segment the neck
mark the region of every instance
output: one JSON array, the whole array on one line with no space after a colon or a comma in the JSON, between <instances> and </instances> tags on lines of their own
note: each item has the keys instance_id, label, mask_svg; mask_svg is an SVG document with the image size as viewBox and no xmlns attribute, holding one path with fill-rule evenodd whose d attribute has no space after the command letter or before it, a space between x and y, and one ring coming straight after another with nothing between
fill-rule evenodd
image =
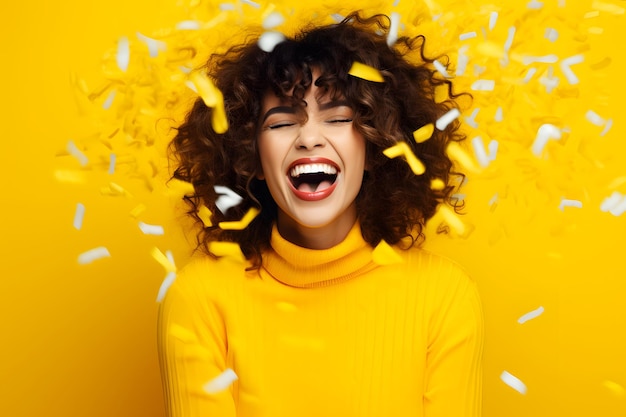
<instances>
[{"instance_id":1,"label":"neck","mask_svg":"<svg viewBox=\"0 0 626 417\"><path fill-rule=\"evenodd\" d=\"M341 243L346 237L356 222L356 209L353 205L349 210L354 210L354 216L345 216L329 224L318 227L309 227L298 223L285 214L279 211L277 222L278 231L283 238L292 243L301 247L309 249L329 249Z\"/></svg>"}]
</instances>

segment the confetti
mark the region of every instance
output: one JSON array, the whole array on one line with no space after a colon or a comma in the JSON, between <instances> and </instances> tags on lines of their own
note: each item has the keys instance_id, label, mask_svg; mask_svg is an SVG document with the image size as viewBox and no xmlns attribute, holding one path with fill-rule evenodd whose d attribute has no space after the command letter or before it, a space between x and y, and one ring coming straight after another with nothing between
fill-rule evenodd
<instances>
[{"instance_id":1,"label":"confetti","mask_svg":"<svg viewBox=\"0 0 626 417\"><path fill-rule=\"evenodd\" d=\"M179 30L199 30L201 27L201 23L197 21L193 20L185 20L180 22L176 25L176 29Z\"/></svg>"},{"instance_id":2,"label":"confetti","mask_svg":"<svg viewBox=\"0 0 626 417\"><path fill-rule=\"evenodd\" d=\"M613 393L615 395L619 397L623 397L626 393L626 389L621 385L613 381L608 380L604 380L606 381L603 381L603 386Z\"/></svg>"},{"instance_id":3,"label":"confetti","mask_svg":"<svg viewBox=\"0 0 626 417\"><path fill-rule=\"evenodd\" d=\"M383 240L381 240L377 246L373 249L372 254L372 261L379 265L388 265L395 264L403 262L402 258L388 243Z\"/></svg>"},{"instance_id":4,"label":"confetti","mask_svg":"<svg viewBox=\"0 0 626 417\"><path fill-rule=\"evenodd\" d=\"M384 150L383 153L386 156L391 159L401 156L404 156L404 158L415 175L422 175L425 171L425 167L423 164L415 155L408 144L405 142L400 142L395 145Z\"/></svg>"},{"instance_id":5,"label":"confetti","mask_svg":"<svg viewBox=\"0 0 626 417\"><path fill-rule=\"evenodd\" d=\"M240 221L220 222L218 225L221 229L226 230L241 230L245 229L260 212L257 208L251 207L245 214Z\"/></svg>"},{"instance_id":6,"label":"confetti","mask_svg":"<svg viewBox=\"0 0 626 417\"><path fill-rule=\"evenodd\" d=\"M551 42L555 42L558 39L559 35L559 34L557 30L553 28L547 28L543 36Z\"/></svg>"},{"instance_id":7,"label":"confetti","mask_svg":"<svg viewBox=\"0 0 626 417\"><path fill-rule=\"evenodd\" d=\"M545 63L552 64L558 62L558 58L559 57L554 54L548 54L550 55L538 56L524 56L522 59L522 63L525 65L529 65L535 63Z\"/></svg>"},{"instance_id":8,"label":"confetti","mask_svg":"<svg viewBox=\"0 0 626 417\"><path fill-rule=\"evenodd\" d=\"M475 118L477 115L480 109L478 108L477 108L473 110L473 112L469 115L471 116L466 117L465 120L467 124L474 128L478 128L478 124L475 120Z\"/></svg>"},{"instance_id":9,"label":"confetti","mask_svg":"<svg viewBox=\"0 0 626 417\"><path fill-rule=\"evenodd\" d=\"M435 125L438 130L442 131L446 129L446 127L460 116L460 112L457 108L453 108L446 113L437 120Z\"/></svg>"},{"instance_id":10,"label":"confetti","mask_svg":"<svg viewBox=\"0 0 626 417\"><path fill-rule=\"evenodd\" d=\"M390 47L395 44L398 38L398 32L400 24L400 14L396 12L392 12L390 16L390 24L389 31L387 37L387 43Z\"/></svg>"},{"instance_id":11,"label":"confetti","mask_svg":"<svg viewBox=\"0 0 626 417\"><path fill-rule=\"evenodd\" d=\"M65 183L76 184L81 184L86 182L85 173L80 171L66 170L58 169L54 171L54 176L57 181Z\"/></svg>"},{"instance_id":12,"label":"confetti","mask_svg":"<svg viewBox=\"0 0 626 417\"><path fill-rule=\"evenodd\" d=\"M160 264L164 267L167 272L176 272L177 269L174 263L156 247L154 247L151 252L152 257Z\"/></svg>"},{"instance_id":13,"label":"confetti","mask_svg":"<svg viewBox=\"0 0 626 417\"><path fill-rule=\"evenodd\" d=\"M519 317L517 321L520 324L522 324L541 315L544 311L544 307L540 305L540 307Z\"/></svg>"},{"instance_id":14,"label":"confetti","mask_svg":"<svg viewBox=\"0 0 626 417\"><path fill-rule=\"evenodd\" d=\"M117 50L116 59L117 64L120 69L125 72L128 68L130 60L130 46L129 41L127 37L121 37L118 42L118 46Z\"/></svg>"},{"instance_id":15,"label":"confetti","mask_svg":"<svg viewBox=\"0 0 626 417\"><path fill-rule=\"evenodd\" d=\"M108 110L111 106L115 97L116 93L116 91L114 90L112 90L107 97L102 106L104 108L102 109Z\"/></svg>"},{"instance_id":16,"label":"confetti","mask_svg":"<svg viewBox=\"0 0 626 417\"><path fill-rule=\"evenodd\" d=\"M118 184L114 182L110 182L108 186L106 187L102 187L100 191L102 195L119 196L125 196L129 198L132 198L132 194L128 192L128 191Z\"/></svg>"},{"instance_id":17,"label":"confetti","mask_svg":"<svg viewBox=\"0 0 626 417\"><path fill-rule=\"evenodd\" d=\"M502 107L499 106L496 110L495 117L494 115L494 120L497 122L502 122L503 118L503 111Z\"/></svg>"},{"instance_id":18,"label":"confetti","mask_svg":"<svg viewBox=\"0 0 626 417\"><path fill-rule=\"evenodd\" d=\"M469 39L475 38L477 37L477 33L474 31L465 33L459 35L459 39L462 41Z\"/></svg>"},{"instance_id":19,"label":"confetti","mask_svg":"<svg viewBox=\"0 0 626 417\"><path fill-rule=\"evenodd\" d=\"M162 226L158 225L153 225L147 224L143 222L139 222L138 225L143 234L150 235L164 235L164 230Z\"/></svg>"},{"instance_id":20,"label":"confetti","mask_svg":"<svg viewBox=\"0 0 626 417\"><path fill-rule=\"evenodd\" d=\"M190 80L195 87L198 94L207 106L213 108L212 117L212 127L216 133L224 133L228 128L228 123L225 112L222 93L209 78L206 74L199 72L195 72L190 75Z\"/></svg>"},{"instance_id":21,"label":"confetti","mask_svg":"<svg viewBox=\"0 0 626 417\"><path fill-rule=\"evenodd\" d=\"M532 146L532 152L538 157L540 157L542 153L544 148L549 140L554 139L561 139L561 131L555 126L551 124L542 124L539 128L534 142Z\"/></svg>"},{"instance_id":22,"label":"confetti","mask_svg":"<svg viewBox=\"0 0 626 417\"><path fill-rule=\"evenodd\" d=\"M503 382L510 387L516 391L522 394L526 394L527 388L525 384L519 379L508 372L507 371L503 371L500 377Z\"/></svg>"},{"instance_id":23,"label":"confetti","mask_svg":"<svg viewBox=\"0 0 626 417\"><path fill-rule=\"evenodd\" d=\"M81 253L78 257L78 264L88 264L93 262L99 259L110 257L110 254L107 248L103 246L101 246Z\"/></svg>"},{"instance_id":24,"label":"confetti","mask_svg":"<svg viewBox=\"0 0 626 417\"><path fill-rule=\"evenodd\" d=\"M459 49L457 61L457 65L456 74L457 76L461 76L465 73L467 66L469 62L469 57L464 53L468 50L467 44Z\"/></svg>"},{"instance_id":25,"label":"confetti","mask_svg":"<svg viewBox=\"0 0 626 417\"><path fill-rule=\"evenodd\" d=\"M496 140L491 140L488 145L489 154L488 157L490 161L491 161L495 160L497 153L499 145L499 142Z\"/></svg>"},{"instance_id":26,"label":"confetti","mask_svg":"<svg viewBox=\"0 0 626 417\"><path fill-rule=\"evenodd\" d=\"M174 323L169 326L168 332L169 336L177 339L182 342L187 344L191 344L196 343L198 338L194 332L188 329L177 324Z\"/></svg>"},{"instance_id":27,"label":"confetti","mask_svg":"<svg viewBox=\"0 0 626 417\"><path fill-rule=\"evenodd\" d=\"M537 10L542 8L543 7L543 3L535 0L531 0L527 5L527 8Z\"/></svg>"},{"instance_id":28,"label":"confetti","mask_svg":"<svg viewBox=\"0 0 626 417\"><path fill-rule=\"evenodd\" d=\"M147 208L145 204L139 204L130 211L130 216L134 218L138 218Z\"/></svg>"},{"instance_id":29,"label":"confetti","mask_svg":"<svg viewBox=\"0 0 626 417\"><path fill-rule=\"evenodd\" d=\"M615 216L620 216L626 209L626 195L623 195L615 190L612 195L604 199L601 205L600 210L603 212L608 212Z\"/></svg>"},{"instance_id":30,"label":"confetti","mask_svg":"<svg viewBox=\"0 0 626 417\"><path fill-rule=\"evenodd\" d=\"M434 66L437 71L445 78L451 78L451 75L447 72L447 68L437 60L434 60L433 63Z\"/></svg>"},{"instance_id":31,"label":"confetti","mask_svg":"<svg viewBox=\"0 0 626 417\"><path fill-rule=\"evenodd\" d=\"M258 9L262 6L260 4L251 0L241 0L242 3L253 7L254 8Z\"/></svg>"},{"instance_id":32,"label":"confetti","mask_svg":"<svg viewBox=\"0 0 626 417\"><path fill-rule=\"evenodd\" d=\"M494 11L493 10L490 14L489 23L489 30L493 30L497 22L498 18L498 12Z\"/></svg>"},{"instance_id":33,"label":"confetti","mask_svg":"<svg viewBox=\"0 0 626 417\"><path fill-rule=\"evenodd\" d=\"M471 86L471 89L475 91L493 91L495 87L495 80L478 79L480 80L476 80Z\"/></svg>"},{"instance_id":34,"label":"confetti","mask_svg":"<svg viewBox=\"0 0 626 417\"><path fill-rule=\"evenodd\" d=\"M284 312L289 312L289 313L297 311L298 309L294 304L287 302L284 301L280 301L276 303L276 308Z\"/></svg>"},{"instance_id":35,"label":"confetti","mask_svg":"<svg viewBox=\"0 0 626 417\"><path fill-rule=\"evenodd\" d=\"M229 368L212 380L206 383L203 387L204 391L210 394L218 393L227 389L234 382L238 379L237 375L233 370Z\"/></svg>"},{"instance_id":36,"label":"confetti","mask_svg":"<svg viewBox=\"0 0 626 417\"><path fill-rule=\"evenodd\" d=\"M507 38L504 45L504 51L507 52L509 51L513 43L516 31L516 28L517 27L513 26L509 28Z\"/></svg>"},{"instance_id":37,"label":"confetti","mask_svg":"<svg viewBox=\"0 0 626 417\"><path fill-rule=\"evenodd\" d=\"M67 144L66 149L70 154L71 155L78 160L82 167L88 164L88 159L87 157L83 152L78 149L72 140L70 140Z\"/></svg>"},{"instance_id":38,"label":"confetti","mask_svg":"<svg viewBox=\"0 0 626 417\"><path fill-rule=\"evenodd\" d=\"M430 124L425 125L413 132L413 137L417 144L418 143L422 143L431 138L432 135L434 131L434 126L432 123L428 123Z\"/></svg>"},{"instance_id":39,"label":"confetti","mask_svg":"<svg viewBox=\"0 0 626 417\"><path fill-rule=\"evenodd\" d=\"M112 153L110 155L109 162L108 173L109 175L113 175L115 171L116 163L116 154Z\"/></svg>"},{"instance_id":40,"label":"confetti","mask_svg":"<svg viewBox=\"0 0 626 417\"><path fill-rule=\"evenodd\" d=\"M282 42L286 40L285 35L279 32L271 31L267 31L262 34L258 40L258 44L259 48L268 53L272 52L276 45L280 44Z\"/></svg>"},{"instance_id":41,"label":"confetti","mask_svg":"<svg viewBox=\"0 0 626 417\"><path fill-rule=\"evenodd\" d=\"M216 200L215 204L220 211L225 214L231 207L235 207L242 202L243 198L227 187L217 185L213 187L215 191L220 197Z\"/></svg>"},{"instance_id":42,"label":"confetti","mask_svg":"<svg viewBox=\"0 0 626 417\"><path fill-rule=\"evenodd\" d=\"M605 136L611 128L613 124L613 120L612 119L608 119L606 123L605 127L601 133L600 132L600 136Z\"/></svg>"},{"instance_id":43,"label":"confetti","mask_svg":"<svg viewBox=\"0 0 626 417\"><path fill-rule=\"evenodd\" d=\"M175 280L177 276L175 272L168 272L160 287L158 293L156 300L159 303L163 301L168 290Z\"/></svg>"},{"instance_id":44,"label":"confetti","mask_svg":"<svg viewBox=\"0 0 626 417\"><path fill-rule=\"evenodd\" d=\"M200 219L203 223L205 227L209 227L213 225L210 219L212 214L210 210L204 205L201 205L198 210L197 214Z\"/></svg>"},{"instance_id":45,"label":"confetti","mask_svg":"<svg viewBox=\"0 0 626 417\"><path fill-rule=\"evenodd\" d=\"M148 48L150 58L154 58L158 56L159 51L163 51L166 50L166 42L156 40L151 38L144 35L137 31L136 35L138 39L146 44Z\"/></svg>"},{"instance_id":46,"label":"confetti","mask_svg":"<svg viewBox=\"0 0 626 417\"><path fill-rule=\"evenodd\" d=\"M469 171L476 172L480 170L469 155L457 142L452 142L448 144L446 151L449 157L457 161L464 167Z\"/></svg>"},{"instance_id":47,"label":"confetti","mask_svg":"<svg viewBox=\"0 0 626 417\"><path fill-rule=\"evenodd\" d=\"M438 209L438 213L443 219L458 235L462 236L466 234L467 230L466 226L460 219L456 213L449 207L444 205L440 205Z\"/></svg>"},{"instance_id":48,"label":"confetti","mask_svg":"<svg viewBox=\"0 0 626 417\"><path fill-rule=\"evenodd\" d=\"M432 179L430 184L430 188L434 190L442 190L444 189L446 185L444 181L438 178L433 178L435 179Z\"/></svg>"},{"instance_id":49,"label":"confetti","mask_svg":"<svg viewBox=\"0 0 626 417\"><path fill-rule=\"evenodd\" d=\"M578 83L579 79L571 69L570 66L584 62L584 55L580 54L563 59L560 64L560 67L562 71L569 83L573 85Z\"/></svg>"},{"instance_id":50,"label":"confetti","mask_svg":"<svg viewBox=\"0 0 626 417\"><path fill-rule=\"evenodd\" d=\"M271 29L284 23L285 20L282 14L278 12L272 12L263 20L262 27L266 30Z\"/></svg>"},{"instance_id":51,"label":"confetti","mask_svg":"<svg viewBox=\"0 0 626 417\"><path fill-rule=\"evenodd\" d=\"M591 123L597 126L602 126L606 123L604 119L592 110L588 110L585 115L585 118Z\"/></svg>"},{"instance_id":52,"label":"confetti","mask_svg":"<svg viewBox=\"0 0 626 417\"><path fill-rule=\"evenodd\" d=\"M348 73L348 74L353 76L359 78L374 82L384 82L384 78L377 69L362 63L354 61L352 65Z\"/></svg>"},{"instance_id":53,"label":"confetti","mask_svg":"<svg viewBox=\"0 0 626 417\"><path fill-rule=\"evenodd\" d=\"M487 167L490 163L491 160L484 146L483 139L479 136L477 136L472 139L472 146L477 160L482 167Z\"/></svg>"},{"instance_id":54,"label":"confetti","mask_svg":"<svg viewBox=\"0 0 626 417\"><path fill-rule=\"evenodd\" d=\"M583 207L583 203L581 201L577 200L568 199L562 198L559 207L559 209L563 212L565 207L570 207L581 208Z\"/></svg>"},{"instance_id":55,"label":"confetti","mask_svg":"<svg viewBox=\"0 0 626 417\"><path fill-rule=\"evenodd\" d=\"M85 206L81 203L77 203L73 223L73 227L78 230L82 229L82 225L85 213Z\"/></svg>"},{"instance_id":56,"label":"confetti","mask_svg":"<svg viewBox=\"0 0 626 417\"><path fill-rule=\"evenodd\" d=\"M530 81L537 71L537 69L533 67L531 68L529 68L523 80L523 82L527 84Z\"/></svg>"},{"instance_id":57,"label":"confetti","mask_svg":"<svg viewBox=\"0 0 626 417\"><path fill-rule=\"evenodd\" d=\"M621 15L625 13L625 8L613 4L600 1L592 1L592 8L596 10L604 12L615 15Z\"/></svg>"},{"instance_id":58,"label":"confetti","mask_svg":"<svg viewBox=\"0 0 626 417\"><path fill-rule=\"evenodd\" d=\"M237 243L231 242L214 241L209 243L208 249L216 256L221 257L228 257L240 262L245 262L245 257L242 252L240 247Z\"/></svg>"}]
</instances>

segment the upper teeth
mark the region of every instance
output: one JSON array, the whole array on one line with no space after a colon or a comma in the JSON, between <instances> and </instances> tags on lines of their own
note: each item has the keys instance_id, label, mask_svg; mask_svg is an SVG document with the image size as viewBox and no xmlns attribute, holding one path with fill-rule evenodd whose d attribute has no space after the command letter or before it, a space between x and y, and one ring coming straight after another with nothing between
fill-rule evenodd
<instances>
[{"instance_id":1,"label":"upper teeth","mask_svg":"<svg viewBox=\"0 0 626 417\"><path fill-rule=\"evenodd\" d=\"M320 173L331 175L337 174L337 169L331 165L327 164L320 163L316 164L310 164L298 165L292 168L290 174L293 177L297 177L303 174Z\"/></svg>"}]
</instances>

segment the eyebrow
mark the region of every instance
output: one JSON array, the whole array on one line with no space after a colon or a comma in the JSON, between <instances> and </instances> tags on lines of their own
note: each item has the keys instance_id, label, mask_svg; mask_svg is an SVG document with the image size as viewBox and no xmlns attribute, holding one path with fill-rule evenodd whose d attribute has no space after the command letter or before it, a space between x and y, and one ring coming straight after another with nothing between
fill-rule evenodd
<instances>
[{"instance_id":1,"label":"eyebrow","mask_svg":"<svg viewBox=\"0 0 626 417\"><path fill-rule=\"evenodd\" d=\"M282 113L295 114L296 110L292 107L288 106L278 106L268 110L263 116L262 121L263 122L271 115L277 113ZM344 106L347 107L351 107L348 102L349 101L343 100L337 100L335 101L330 101L325 103L319 104L319 110L324 111L332 108Z\"/></svg>"}]
</instances>

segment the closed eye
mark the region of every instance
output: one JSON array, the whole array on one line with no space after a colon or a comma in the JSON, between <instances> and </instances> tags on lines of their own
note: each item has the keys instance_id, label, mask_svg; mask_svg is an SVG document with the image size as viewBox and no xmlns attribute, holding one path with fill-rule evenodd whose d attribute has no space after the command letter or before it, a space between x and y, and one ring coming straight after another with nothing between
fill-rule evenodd
<instances>
[{"instance_id":1,"label":"closed eye","mask_svg":"<svg viewBox=\"0 0 626 417\"><path fill-rule=\"evenodd\" d=\"M349 118L344 118L346 119L332 119L327 122L329 123L349 123L353 121L353 120Z\"/></svg>"},{"instance_id":2,"label":"closed eye","mask_svg":"<svg viewBox=\"0 0 626 417\"><path fill-rule=\"evenodd\" d=\"M267 126L267 128L272 130L274 129L278 129L295 125L295 123L293 122L281 122L273 124Z\"/></svg>"}]
</instances>

